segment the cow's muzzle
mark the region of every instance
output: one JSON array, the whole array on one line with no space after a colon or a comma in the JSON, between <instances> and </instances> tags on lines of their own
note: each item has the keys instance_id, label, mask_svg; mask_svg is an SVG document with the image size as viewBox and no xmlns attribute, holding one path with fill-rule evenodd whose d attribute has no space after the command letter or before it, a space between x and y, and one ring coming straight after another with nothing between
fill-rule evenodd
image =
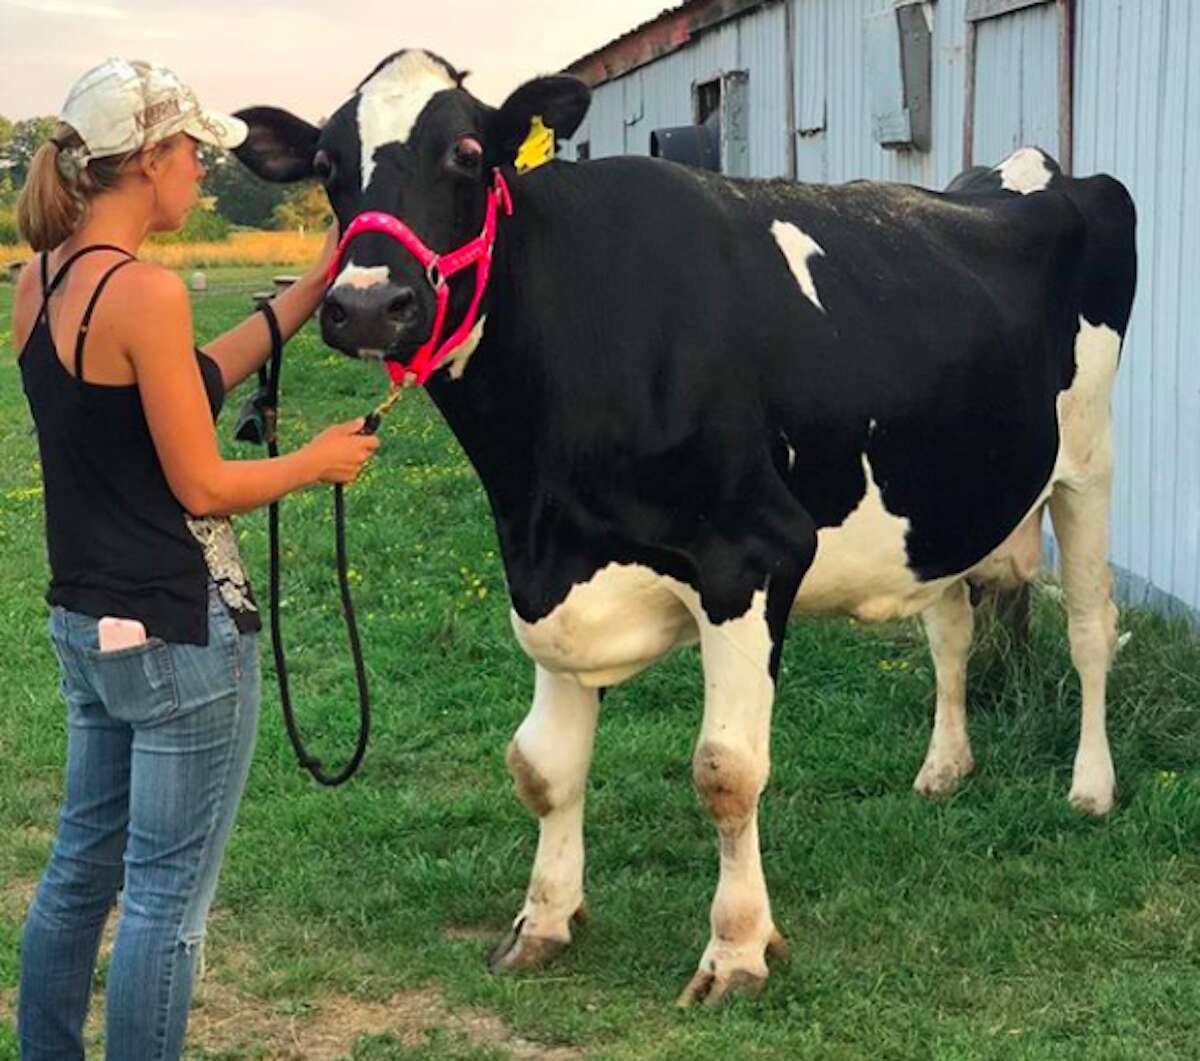
<instances>
[{"instance_id":1,"label":"cow's muzzle","mask_svg":"<svg viewBox=\"0 0 1200 1061\"><path fill-rule=\"evenodd\" d=\"M425 317L414 287L388 282L363 288L351 286L336 286L328 290L321 309L320 320L323 342L352 356L363 350L388 351L413 344Z\"/></svg>"}]
</instances>

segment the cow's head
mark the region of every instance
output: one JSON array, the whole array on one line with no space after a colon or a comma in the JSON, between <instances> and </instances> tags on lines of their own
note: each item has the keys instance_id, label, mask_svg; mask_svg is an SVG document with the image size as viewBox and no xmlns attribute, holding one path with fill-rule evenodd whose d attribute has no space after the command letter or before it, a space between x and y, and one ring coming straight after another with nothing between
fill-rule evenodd
<instances>
[{"instance_id":1,"label":"cow's head","mask_svg":"<svg viewBox=\"0 0 1200 1061\"><path fill-rule=\"evenodd\" d=\"M250 128L248 138L235 155L260 177L280 183L315 177L323 182L342 231L362 212L379 211L399 217L430 249L438 253L450 252L479 234L494 167L512 163L536 116L560 138L570 137L586 113L590 92L582 82L562 75L539 78L519 87L498 110L482 103L461 86L464 76L442 59L421 49L397 52L380 63L321 129L277 108L257 107L237 112ZM363 232L350 242L319 315L325 343L352 355L406 359L429 338L435 310L434 292L423 268L401 244L380 232ZM474 288L470 273L452 281L448 318L452 326L465 315Z\"/></svg>"}]
</instances>

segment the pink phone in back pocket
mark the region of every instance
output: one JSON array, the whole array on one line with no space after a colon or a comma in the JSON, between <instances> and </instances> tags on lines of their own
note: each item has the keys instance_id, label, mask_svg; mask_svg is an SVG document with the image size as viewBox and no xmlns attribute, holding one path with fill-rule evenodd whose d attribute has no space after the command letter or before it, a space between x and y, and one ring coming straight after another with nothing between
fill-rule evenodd
<instances>
[{"instance_id":1,"label":"pink phone in back pocket","mask_svg":"<svg viewBox=\"0 0 1200 1061\"><path fill-rule=\"evenodd\" d=\"M107 616L98 620L98 643L100 652L108 652L140 645L146 642L147 637L144 625L140 621Z\"/></svg>"}]
</instances>

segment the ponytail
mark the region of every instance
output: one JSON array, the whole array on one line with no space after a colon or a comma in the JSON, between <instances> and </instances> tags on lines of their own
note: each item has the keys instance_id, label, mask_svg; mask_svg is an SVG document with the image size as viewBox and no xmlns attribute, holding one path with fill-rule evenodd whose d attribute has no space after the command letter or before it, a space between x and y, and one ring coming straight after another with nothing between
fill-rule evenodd
<instances>
[{"instance_id":1,"label":"ponytail","mask_svg":"<svg viewBox=\"0 0 1200 1061\"><path fill-rule=\"evenodd\" d=\"M70 125L60 124L52 138L40 146L33 156L28 173L17 203L17 224L20 233L35 252L50 250L60 245L74 232L84 218L89 201L98 194L116 187L126 162L138 152L90 160L81 166L78 158L84 149L83 141Z\"/></svg>"},{"instance_id":2,"label":"ponytail","mask_svg":"<svg viewBox=\"0 0 1200 1061\"><path fill-rule=\"evenodd\" d=\"M20 233L35 251L50 250L62 243L74 230L82 216L84 205L80 197L73 192L58 165L60 153L65 150L73 131L69 127L60 125L53 139L46 141L35 152L17 203L17 222Z\"/></svg>"}]
</instances>

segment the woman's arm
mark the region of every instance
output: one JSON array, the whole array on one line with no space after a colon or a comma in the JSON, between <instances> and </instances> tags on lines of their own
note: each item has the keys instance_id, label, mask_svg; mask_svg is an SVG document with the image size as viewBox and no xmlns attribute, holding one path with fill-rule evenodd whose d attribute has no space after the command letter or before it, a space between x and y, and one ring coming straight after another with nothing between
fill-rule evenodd
<instances>
[{"instance_id":1,"label":"woman's arm","mask_svg":"<svg viewBox=\"0 0 1200 1061\"><path fill-rule=\"evenodd\" d=\"M377 437L356 435L361 419L329 428L301 449L275 459L226 461L221 457L199 367L194 354L189 298L182 280L168 271L139 264L122 271L123 283L136 284L143 313L127 315L125 340L153 441L170 487L182 506L192 515L233 514L252 510L317 481L349 483L379 444Z\"/></svg>"},{"instance_id":2,"label":"woman's arm","mask_svg":"<svg viewBox=\"0 0 1200 1061\"><path fill-rule=\"evenodd\" d=\"M256 371L270 357L270 334L263 314L255 312L241 323L206 345L203 349L219 365L226 390L231 390ZM325 242L317 261L297 281L271 301L285 342L293 336L318 308L325 294L325 272L339 240L336 223L327 230Z\"/></svg>"}]
</instances>

